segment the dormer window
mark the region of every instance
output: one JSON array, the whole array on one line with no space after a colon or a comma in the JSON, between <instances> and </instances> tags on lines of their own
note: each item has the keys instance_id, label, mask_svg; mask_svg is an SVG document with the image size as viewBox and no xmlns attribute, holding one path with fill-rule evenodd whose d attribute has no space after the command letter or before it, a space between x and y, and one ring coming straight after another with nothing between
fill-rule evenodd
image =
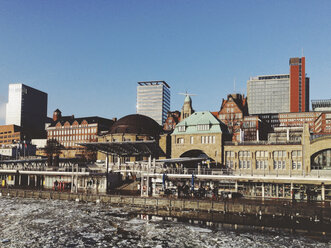
<instances>
[{"instance_id":1,"label":"dormer window","mask_svg":"<svg viewBox=\"0 0 331 248\"><path fill-rule=\"evenodd\" d=\"M197 130L202 131L206 131L210 129L210 125L208 124L199 124L201 125L197 125Z\"/></svg>"},{"instance_id":2,"label":"dormer window","mask_svg":"<svg viewBox=\"0 0 331 248\"><path fill-rule=\"evenodd\" d=\"M186 128L185 126L178 126L178 131L181 132L185 132Z\"/></svg>"}]
</instances>

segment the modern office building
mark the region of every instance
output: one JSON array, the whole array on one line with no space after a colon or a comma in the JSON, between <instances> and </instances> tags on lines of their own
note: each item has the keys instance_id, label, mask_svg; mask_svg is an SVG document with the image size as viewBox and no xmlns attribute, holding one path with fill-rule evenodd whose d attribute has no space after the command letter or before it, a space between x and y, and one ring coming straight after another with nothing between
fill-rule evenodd
<instances>
[{"instance_id":1,"label":"modern office building","mask_svg":"<svg viewBox=\"0 0 331 248\"><path fill-rule=\"evenodd\" d=\"M331 99L323 99L319 100L314 100L310 101L312 102L312 110L315 111L331 111Z\"/></svg>"},{"instance_id":2,"label":"modern office building","mask_svg":"<svg viewBox=\"0 0 331 248\"><path fill-rule=\"evenodd\" d=\"M47 116L47 93L38 90L30 87L23 84L9 84L9 89L8 102L6 105L6 125L14 125L21 126L27 136L26 139L35 138L39 138L45 136L45 123Z\"/></svg>"},{"instance_id":3,"label":"modern office building","mask_svg":"<svg viewBox=\"0 0 331 248\"><path fill-rule=\"evenodd\" d=\"M247 84L247 90L248 104L249 114L275 113L290 112L290 77L287 73L282 75L267 75L263 76L251 77Z\"/></svg>"},{"instance_id":4,"label":"modern office building","mask_svg":"<svg viewBox=\"0 0 331 248\"><path fill-rule=\"evenodd\" d=\"M305 73L305 57L300 58L290 58L289 64L290 66L290 74L270 75L251 77L247 84L248 106L250 115L255 114L276 113L299 112L309 112L309 79Z\"/></svg>"},{"instance_id":5,"label":"modern office building","mask_svg":"<svg viewBox=\"0 0 331 248\"><path fill-rule=\"evenodd\" d=\"M146 82L138 82L137 91L137 114L145 115L155 120L159 125L163 125L167 117L167 114L170 109L170 86L164 81L148 81Z\"/></svg>"}]
</instances>

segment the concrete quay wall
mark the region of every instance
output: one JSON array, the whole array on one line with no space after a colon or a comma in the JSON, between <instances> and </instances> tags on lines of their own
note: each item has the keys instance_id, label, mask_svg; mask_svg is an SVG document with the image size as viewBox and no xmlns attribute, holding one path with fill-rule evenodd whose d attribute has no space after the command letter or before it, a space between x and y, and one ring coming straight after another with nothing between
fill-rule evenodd
<instances>
[{"instance_id":1,"label":"concrete quay wall","mask_svg":"<svg viewBox=\"0 0 331 248\"><path fill-rule=\"evenodd\" d=\"M219 201L188 199L166 198L143 197L135 196L86 194L65 192L49 191L40 191L17 189L9 189L1 188L0 192L2 196L44 199L65 200L87 202L96 202L100 203L135 207L143 209L147 209L173 211L188 211L214 213L231 213L243 215L253 215L260 216L264 215L275 216L291 216L303 218L316 219L320 221L331 223L331 206L329 202L322 203L292 202L288 201L268 200L263 201L259 200L236 199L236 200Z\"/></svg>"}]
</instances>

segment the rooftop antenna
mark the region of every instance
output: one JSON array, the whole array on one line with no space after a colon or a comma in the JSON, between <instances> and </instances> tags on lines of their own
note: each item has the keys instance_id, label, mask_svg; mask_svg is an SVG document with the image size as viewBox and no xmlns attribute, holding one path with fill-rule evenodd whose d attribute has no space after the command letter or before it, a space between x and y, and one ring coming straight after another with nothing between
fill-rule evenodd
<instances>
[{"instance_id":1,"label":"rooftop antenna","mask_svg":"<svg viewBox=\"0 0 331 248\"><path fill-rule=\"evenodd\" d=\"M191 94L186 91L185 93L177 93L180 95L190 96L194 96L197 94Z\"/></svg>"}]
</instances>

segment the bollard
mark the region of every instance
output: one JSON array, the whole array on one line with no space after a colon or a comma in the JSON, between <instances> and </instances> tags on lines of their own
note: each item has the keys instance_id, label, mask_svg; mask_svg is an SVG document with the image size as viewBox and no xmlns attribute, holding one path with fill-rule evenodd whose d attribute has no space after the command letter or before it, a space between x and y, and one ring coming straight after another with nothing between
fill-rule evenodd
<instances>
[{"instance_id":1,"label":"bollard","mask_svg":"<svg viewBox=\"0 0 331 248\"><path fill-rule=\"evenodd\" d=\"M96 202L98 205L100 203L100 199L97 199Z\"/></svg>"},{"instance_id":2,"label":"bollard","mask_svg":"<svg viewBox=\"0 0 331 248\"><path fill-rule=\"evenodd\" d=\"M75 201L78 202L79 202L79 198L76 198Z\"/></svg>"}]
</instances>

